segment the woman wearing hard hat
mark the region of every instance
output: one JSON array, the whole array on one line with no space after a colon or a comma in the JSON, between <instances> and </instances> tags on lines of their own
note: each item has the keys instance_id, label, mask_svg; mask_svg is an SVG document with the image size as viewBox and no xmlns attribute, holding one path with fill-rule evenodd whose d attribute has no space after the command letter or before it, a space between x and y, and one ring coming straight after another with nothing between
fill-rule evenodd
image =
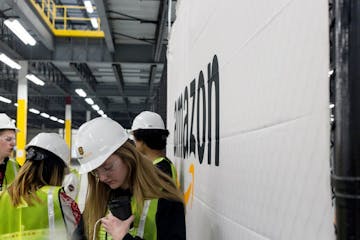
<instances>
[{"instance_id":1,"label":"woman wearing hard hat","mask_svg":"<svg viewBox=\"0 0 360 240\"><path fill-rule=\"evenodd\" d=\"M6 189L7 185L11 183L15 177L19 168L19 166L16 161L10 158L10 156L16 144L16 131L18 131L10 117L9 117L4 113L0 113L0 192Z\"/></svg>"},{"instance_id":2,"label":"woman wearing hard hat","mask_svg":"<svg viewBox=\"0 0 360 240\"><path fill-rule=\"evenodd\" d=\"M164 123L160 115L154 112L147 111L143 111L138 115L134 119L130 133L132 134L135 142L136 148L150 160L155 165L161 170L167 174L172 177L175 183L177 182L177 172L175 167L173 163L165 156L164 151L166 144L166 139L169 135L169 131L165 127Z\"/></svg>"},{"instance_id":3,"label":"woman wearing hard hat","mask_svg":"<svg viewBox=\"0 0 360 240\"><path fill-rule=\"evenodd\" d=\"M0 223L0 239L82 239L81 232L81 214L74 200L69 197L61 186L64 176L68 170L67 166L70 155L70 151L64 140L57 133L40 133L34 137L26 147L26 160L12 184L0 196L0 218L5 220Z\"/></svg>"},{"instance_id":4,"label":"woman wearing hard hat","mask_svg":"<svg viewBox=\"0 0 360 240\"><path fill-rule=\"evenodd\" d=\"M89 186L87 199L85 204L84 217L85 229L88 239L106 239L108 234L114 239L127 239L166 240L186 239L185 220L185 213L182 195L175 185L171 178L155 167L150 161L146 161L144 158L128 140L128 135L125 129L118 123L108 118L98 117L84 124L80 127L75 138L75 144L80 164L79 173L88 173ZM101 222L101 229L97 224ZM110 209L111 214L107 214Z\"/></svg>"}]
</instances>

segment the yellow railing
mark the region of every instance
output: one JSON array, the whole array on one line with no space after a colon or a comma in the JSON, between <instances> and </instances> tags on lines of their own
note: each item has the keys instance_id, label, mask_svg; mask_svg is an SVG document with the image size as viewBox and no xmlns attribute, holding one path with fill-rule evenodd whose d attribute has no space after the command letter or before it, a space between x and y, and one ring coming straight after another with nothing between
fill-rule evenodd
<instances>
[{"instance_id":1,"label":"yellow railing","mask_svg":"<svg viewBox=\"0 0 360 240\"><path fill-rule=\"evenodd\" d=\"M100 18L97 18L98 28L96 29L85 29L87 30L79 29L72 29L68 27L71 26L67 23L70 21L87 22L91 22L91 18L73 17L67 17L69 10L77 9L81 11L86 11L85 6L56 5L53 0L43 0L39 1L33 0L29 0L47 25L51 30L55 36L62 37L104 37L104 33L101 29ZM60 22L62 27L62 29L55 25Z\"/></svg>"}]
</instances>

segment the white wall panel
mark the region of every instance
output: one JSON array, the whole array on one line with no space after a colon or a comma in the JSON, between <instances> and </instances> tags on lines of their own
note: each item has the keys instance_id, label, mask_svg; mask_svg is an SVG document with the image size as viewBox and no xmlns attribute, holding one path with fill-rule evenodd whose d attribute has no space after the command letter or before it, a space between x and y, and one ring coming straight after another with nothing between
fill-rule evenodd
<instances>
[{"instance_id":1,"label":"white wall panel","mask_svg":"<svg viewBox=\"0 0 360 240\"><path fill-rule=\"evenodd\" d=\"M250 0L198 1L180 0L177 7L177 19L173 26L168 51L168 127L170 131L167 153L177 166L182 189L190 195L187 204L187 239L240 239L249 240L278 239L288 240L319 239L329 240L334 239L332 223L333 219L333 210L331 205L329 156L328 63L328 4L326 0L273 0ZM200 109L200 130L206 128L206 140L208 136L208 118L209 102L207 65L213 65L214 54L218 60L219 80L220 146L218 167L214 162L214 142L212 146L212 160L208 165L208 146L206 141L202 164L198 149L183 156L173 150L187 145L191 128L197 144L203 142L197 138L197 111ZM202 100L198 110L198 88L200 70L204 75L206 123L202 125ZM190 94L192 80L195 84L195 103L193 112L193 98ZM215 137L214 114L212 118L211 136ZM186 87L189 94L188 102L184 100ZM188 170L194 166L194 178ZM216 110L212 101L212 114ZM187 113L188 124L184 125Z\"/></svg>"}]
</instances>

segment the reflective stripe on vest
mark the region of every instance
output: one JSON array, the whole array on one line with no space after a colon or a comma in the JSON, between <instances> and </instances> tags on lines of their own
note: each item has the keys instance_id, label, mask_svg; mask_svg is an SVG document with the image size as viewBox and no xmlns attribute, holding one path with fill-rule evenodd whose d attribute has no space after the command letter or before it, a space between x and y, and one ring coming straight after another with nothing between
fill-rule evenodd
<instances>
[{"instance_id":1,"label":"reflective stripe on vest","mask_svg":"<svg viewBox=\"0 0 360 240\"><path fill-rule=\"evenodd\" d=\"M48 204L48 217L49 229L50 237L52 240L55 236L54 237L55 227L55 214L53 198L54 187L49 187L48 192L48 196L47 200Z\"/></svg>"},{"instance_id":2,"label":"reflective stripe on vest","mask_svg":"<svg viewBox=\"0 0 360 240\"><path fill-rule=\"evenodd\" d=\"M139 224L137 232L137 236L140 236L138 237L143 238L144 234L146 219L149 210L150 204L150 200L146 200L144 203L144 205L143 210L141 215Z\"/></svg>"},{"instance_id":3,"label":"reflective stripe on vest","mask_svg":"<svg viewBox=\"0 0 360 240\"><path fill-rule=\"evenodd\" d=\"M41 188L36 192L37 196L41 199L42 203L35 201L33 206L29 206L25 201L19 207L13 207L10 196L7 191L3 192L0 198L0 206L2 219L6 219L6 221L1 221L0 228L0 239L22 240L49 239L53 240L56 239L66 239L66 231L59 202L58 193L61 187L50 187L46 186ZM53 200L51 204L49 198ZM51 224L54 227L50 227Z\"/></svg>"},{"instance_id":4,"label":"reflective stripe on vest","mask_svg":"<svg viewBox=\"0 0 360 240\"><path fill-rule=\"evenodd\" d=\"M131 201L132 208L132 212L135 217L134 222L133 221L134 227L128 231L133 237L138 236L144 239L149 240L157 240L156 214L158 205L158 199L148 200L144 201L144 206L141 215L136 209L136 203L133 197ZM112 239L110 235L106 233L105 229L101 226L98 236L100 240L108 240Z\"/></svg>"},{"instance_id":5,"label":"reflective stripe on vest","mask_svg":"<svg viewBox=\"0 0 360 240\"><path fill-rule=\"evenodd\" d=\"M171 167L172 178L174 181L176 185L177 181L177 172L175 167L173 163L168 159L164 157L160 157L158 158L153 161L153 165L155 165L163 161L168 161L168 163L169 163Z\"/></svg>"}]
</instances>

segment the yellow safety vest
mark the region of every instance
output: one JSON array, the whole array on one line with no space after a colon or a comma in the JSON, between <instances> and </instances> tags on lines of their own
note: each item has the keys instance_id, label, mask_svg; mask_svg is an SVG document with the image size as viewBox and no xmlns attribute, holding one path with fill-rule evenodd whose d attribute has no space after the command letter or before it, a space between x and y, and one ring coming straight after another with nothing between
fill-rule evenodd
<instances>
[{"instance_id":1,"label":"yellow safety vest","mask_svg":"<svg viewBox=\"0 0 360 240\"><path fill-rule=\"evenodd\" d=\"M172 178L174 181L176 185L177 181L177 173L176 169L174 165L170 160L165 157L160 157L154 160L153 161L153 165L157 165L159 163L163 161L168 161L168 163L169 163L171 167Z\"/></svg>"},{"instance_id":2,"label":"yellow safety vest","mask_svg":"<svg viewBox=\"0 0 360 240\"><path fill-rule=\"evenodd\" d=\"M131 199L132 212L135 217L133 224L134 226L129 232L133 237L138 236L143 239L150 240L157 240L156 214L158 206L158 199L145 200L143 208L141 214L137 209L136 204L134 198ZM104 240L108 240L112 239L110 235L106 233L105 229L101 226L98 236L98 239Z\"/></svg>"},{"instance_id":3,"label":"yellow safety vest","mask_svg":"<svg viewBox=\"0 0 360 240\"><path fill-rule=\"evenodd\" d=\"M29 206L25 201L20 206L16 207L12 205L10 196L6 190L0 196L0 215L2 220L0 226L0 239L5 240L5 239L18 240L43 240L48 239L55 240L66 239L66 230L60 205L58 193L61 187L49 186L45 186L36 191L37 196L42 200L42 204L35 201L33 206Z\"/></svg>"}]
</instances>

